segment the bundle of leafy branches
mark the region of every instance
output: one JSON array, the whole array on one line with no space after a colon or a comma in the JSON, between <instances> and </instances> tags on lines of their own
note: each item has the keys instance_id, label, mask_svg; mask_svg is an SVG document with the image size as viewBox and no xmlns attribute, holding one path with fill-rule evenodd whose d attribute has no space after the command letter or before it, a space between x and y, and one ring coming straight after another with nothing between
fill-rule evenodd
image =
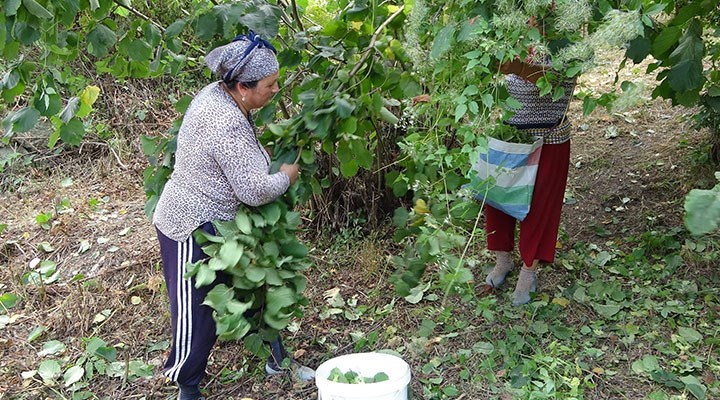
<instances>
[{"instance_id":1,"label":"bundle of leafy branches","mask_svg":"<svg viewBox=\"0 0 720 400\"><path fill-rule=\"evenodd\" d=\"M216 322L216 333L221 340L232 340L243 339L247 348L257 356L264 357L270 355L264 343L276 338L280 330L286 328L292 319L303 315L303 306L307 305L307 300L303 293L307 282L302 272L310 267L307 247L298 240L296 233L300 224L300 214L292 211L297 186L293 186L285 196L273 202L256 208L241 205L233 221L216 221L214 225L218 234L211 235L201 231L196 232L196 238L209 258L188 266L187 276L195 276L196 287L212 285L220 272L227 279L212 288L203 303L214 309L213 316Z\"/></svg>"},{"instance_id":2,"label":"bundle of leafy branches","mask_svg":"<svg viewBox=\"0 0 720 400\"><path fill-rule=\"evenodd\" d=\"M535 140L533 136L524 131L513 126L501 123L494 124L486 132L488 137L491 137L505 142L525 144L532 144Z\"/></svg>"}]
</instances>

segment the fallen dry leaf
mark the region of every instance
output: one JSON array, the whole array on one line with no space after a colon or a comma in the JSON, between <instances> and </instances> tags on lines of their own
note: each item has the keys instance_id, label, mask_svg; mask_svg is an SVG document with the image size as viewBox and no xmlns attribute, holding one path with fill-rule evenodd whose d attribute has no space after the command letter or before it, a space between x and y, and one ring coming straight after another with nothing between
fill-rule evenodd
<instances>
[{"instance_id":1,"label":"fallen dry leaf","mask_svg":"<svg viewBox=\"0 0 720 400\"><path fill-rule=\"evenodd\" d=\"M412 98L412 104L415 105L419 103L424 103L429 102L431 101L431 97L429 95L425 94L421 95L419 95Z\"/></svg>"},{"instance_id":2,"label":"fallen dry leaf","mask_svg":"<svg viewBox=\"0 0 720 400\"><path fill-rule=\"evenodd\" d=\"M479 297L484 297L495 294L495 289L493 286L489 285L485 284L487 285L482 285L477 291L478 298Z\"/></svg>"}]
</instances>

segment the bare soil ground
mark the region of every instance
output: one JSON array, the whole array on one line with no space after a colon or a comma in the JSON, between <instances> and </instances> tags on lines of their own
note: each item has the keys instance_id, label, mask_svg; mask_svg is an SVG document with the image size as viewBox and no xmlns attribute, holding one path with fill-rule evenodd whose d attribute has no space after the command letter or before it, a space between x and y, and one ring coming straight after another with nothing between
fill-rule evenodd
<instances>
[{"instance_id":1,"label":"bare soil ground","mask_svg":"<svg viewBox=\"0 0 720 400\"><path fill-rule=\"evenodd\" d=\"M143 210L145 199L142 186L143 157L138 154L122 156L124 168L119 166L115 155L97 150L75 165L49 170L31 170L15 191L0 194L0 222L8 225L0 240L0 293L16 293L21 299L20 308L13 309L11 321L0 333L0 399L54 398L61 388L47 389L39 379L23 379L22 372L37 369L42 342L51 339L64 341L68 358L75 359L82 351L86 339L95 336L120 349L129 359L147 359L155 368L154 378L132 381L95 376L91 389L100 399L170 399L176 391L159 375L170 335L170 321L155 232ZM701 153L706 133L692 131L689 110L671 107L666 102L649 100L649 93L641 93L641 101L626 111L613 115L601 110L582 118L580 102L574 102L571 111L577 121L560 245L569 247L575 243L600 241L609 236L616 237L638 235L659 226L681 226L683 196L698 183L698 172L691 161L694 154ZM318 242L312 253L318 267L309 273L309 306L305 316L284 338L299 361L314 366L333 355L353 351L348 337L355 331L379 331L389 343L406 346L411 354L413 346L423 346L425 351L441 354L444 350L433 343L405 343L404 329L416 330L422 319L413 306L397 301L392 323L385 317L352 322L342 318L319 318L324 309L326 290L338 288L343 297L370 306L388 304L394 295L386 279L390 269L382 239L363 241L359 244ZM282 377L262 379L260 368L264 364L244 351L241 343L220 343L212 355L204 388L212 399L252 397L258 399L308 399L317 397L313 384L301 387ZM62 277L58 283L38 286L22 284L34 259L54 261ZM605 88L613 82L613 63L582 79L582 88ZM55 216L48 230L36 223L36 215L54 210ZM40 325L47 329L39 341L27 342L29 334ZM637 76L639 72L626 68L621 74ZM487 395L476 391L474 399Z\"/></svg>"},{"instance_id":2,"label":"bare soil ground","mask_svg":"<svg viewBox=\"0 0 720 400\"><path fill-rule=\"evenodd\" d=\"M570 111L576 115L576 131L573 136L570 173L562 223L567 232L569 241L587 241L599 232L601 236L639 234L660 226L681 226L682 206L685 194L696 185L710 186L715 185L702 177L712 175L697 169L712 168L708 165L700 166L692 159L707 153L708 133L693 129L692 110L680 107L672 107L666 100L652 100L649 91L643 84L655 78L648 76L639 81L639 89L631 107L612 114L599 109L588 117L582 117L581 102L573 102ZM619 72L619 82L630 80L637 82L646 69L644 64L617 71L615 60L605 60L604 67L600 67L590 75L581 79L579 85L580 89L600 91L612 85L616 72Z\"/></svg>"}]
</instances>

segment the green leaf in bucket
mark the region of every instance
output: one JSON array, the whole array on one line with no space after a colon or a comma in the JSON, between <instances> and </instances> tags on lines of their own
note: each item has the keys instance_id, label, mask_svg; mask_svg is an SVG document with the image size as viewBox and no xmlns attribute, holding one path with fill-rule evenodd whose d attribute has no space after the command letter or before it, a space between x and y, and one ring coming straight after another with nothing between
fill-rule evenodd
<instances>
[{"instance_id":1,"label":"green leaf in bucket","mask_svg":"<svg viewBox=\"0 0 720 400\"><path fill-rule=\"evenodd\" d=\"M335 367L331 371L328 377L328 380L335 382L342 383L348 383L348 381L345 376L339 368Z\"/></svg>"},{"instance_id":2,"label":"green leaf in bucket","mask_svg":"<svg viewBox=\"0 0 720 400\"><path fill-rule=\"evenodd\" d=\"M354 384L367 383L375 383L389 380L389 376L385 372L380 372L376 373L373 377L364 377L360 376L357 372L350 370L344 373L337 367L334 367L330 372L327 380L340 383Z\"/></svg>"},{"instance_id":3,"label":"green leaf in bucket","mask_svg":"<svg viewBox=\"0 0 720 400\"><path fill-rule=\"evenodd\" d=\"M389 376L386 373L382 372L377 372L373 378L372 378L375 383L389 380Z\"/></svg>"},{"instance_id":4,"label":"green leaf in bucket","mask_svg":"<svg viewBox=\"0 0 720 400\"><path fill-rule=\"evenodd\" d=\"M349 383L353 384L358 383L362 383L363 381L359 374L354 371L350 370L349 371L345 373L345 377L348 382Z\"/></svg>"}]
</instances>

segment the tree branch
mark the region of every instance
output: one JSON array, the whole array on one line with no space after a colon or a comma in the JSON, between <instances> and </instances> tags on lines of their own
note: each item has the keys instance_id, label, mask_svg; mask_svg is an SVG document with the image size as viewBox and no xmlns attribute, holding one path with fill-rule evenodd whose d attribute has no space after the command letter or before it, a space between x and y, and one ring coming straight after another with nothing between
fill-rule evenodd
<instances>
[{"instance_id":1,"label":"tree branch","mask_svg":"<svg viewBox=\"0 0 720 400\"><path fill-rule=\"evenodd\" d=\"M362 56L359 62L354 66L349 75L351 79L359 70L365 62L369 56L375 45L377 38L385 27L396 17L404 10L404 6L401 6L396 12L391 15L378 27L374 33L368 46L364 51Z\"/></svg>"},{"instance_id":2,"label":"tree branch","mask_svg":"<svg viewBox=\"0 0 720 400\"><path fill-rule=\"evenodd\" d=\"M289 110L288 112L287 106L284 100L282 99L280 99L278 103L280 106L282 112L285 119L289 119L290 117Z\"/></svg>"},{"instance_id":3,"label":"tree branch","mask_svg":"<svg viewBox=\"0 0 720 400\"><path fill-rule=\"evenodd\" d=\"M114 3L119 6L126 9L127 10L133 14L148 22L149 22L157 27L164 33L165 31L165 27L156 22L149 17L143 14L139 11L129 6L124 4L118 0L113 0Z\"/></svg>"},{"instance_id":4,"label":"tree branch","mask_svg":"<svg viewBox=\"0 0 720 400\"><path fill-rule=\"evenodd\" d=\"M293 16L299 27L301 31L305 30L301 21L297 8L296 0L291 0L292 6L292 10Z\"/></svg>"}]
</instances>

